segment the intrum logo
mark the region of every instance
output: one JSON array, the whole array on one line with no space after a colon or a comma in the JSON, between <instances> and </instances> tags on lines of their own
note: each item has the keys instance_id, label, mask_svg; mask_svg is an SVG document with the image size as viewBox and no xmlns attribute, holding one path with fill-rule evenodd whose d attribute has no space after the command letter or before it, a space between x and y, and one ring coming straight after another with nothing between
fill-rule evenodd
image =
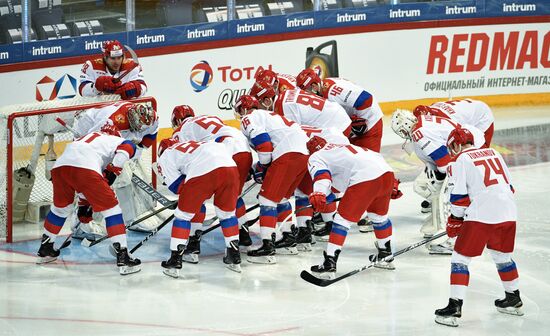
<instances>
[{"instance_id":1,"label":"intrum logo","mask_svg":"<svg viewBox=\"0 0 550 336\"><path fill-rule=\"evenodd\" d=\"M209 86L212 81L213 77L213 73L212 69L207 61L202 60L198 63L191 69L190 82L195 92L200 92L204 90Z\"/></svg>"}]
</instances>

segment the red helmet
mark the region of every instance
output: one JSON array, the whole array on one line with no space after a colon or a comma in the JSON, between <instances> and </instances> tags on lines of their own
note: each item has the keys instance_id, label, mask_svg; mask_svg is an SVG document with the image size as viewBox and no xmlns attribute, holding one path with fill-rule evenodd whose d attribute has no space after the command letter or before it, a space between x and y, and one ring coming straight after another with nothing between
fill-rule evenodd
<instances>
[{"instance_id":1,"label":"red helmet","mask_svg":"<svg viewBox=\"0 0 550 336\"><path fill-rule=\"evenodd\" d=\"M278 79L278 75L274 71L267 69L265 69L258 72L255 77L256 81L264 81L268 83L269 85L274 86L275 83Z\"/></svg>"},{"instance_id":2,"label":"red helmet","mask_svg":"<svg viewBox=\"0 0 550 336\"><path fill-rule=\"evenodd\" d=\"M109 123L107 123L101 127L100 132L105 134L121 137L120 131L119 130L116 126Z\"/></svg>"},{"instance_id":3,"label":"red helmet","mask_svg":"<svg viewBox=\"0 0 550 336\"><path fill-rule=\"evenodd\" d=\"M272 85L271 86L268 82L261 80L257 80L254 84L251 89L249 95L254 97L259 100L261 100L265 98L269 98L272 99L276 94L274 89Z\"/></svg>"},{"instance_id":4,"label":"red helmet","mask_svg":"<svg viewBox=\"0 0 550 336\"><path fill-rule=\"evenodd\" d=\"M172 126L174 128L180 125L181 125L182 121L189 117L194 117L195 115L194 111L190 106L186 105L180 105L174 107L171 118Z\"/></svg>"},{"instance_id":5,"label":"red helmet","mask_svg":"<svg viewBox=\"0 0 550 336\"><path fill-rule=\"evenodd\" d=\"M102 47L104 57L123 57L124 55L124 50L123 46L119 41L115 40L110 40L112 41L105 41L103 45L103 49Z\"/></svg>"},{"instance_id":6,"label":"red helmet","mask_svg":"<svg viewBox=\"0 0 550 336\"><path fill-rule=\"evenodd\" d=\"M312 136L306 145L308 150L310 154L314 154L316 152L320 150L327 144L326 140L318 136Z\"/></svg>"},{"instance_id":7,"label":"red helmet","mask_svg":"<svg viewBox=\"0 0 550 336\"><path fill-rule=\"evenodd\" d=\"M178 140L173 138L168 138L160 141L158 148L158 155L159 157L163 154L166 149L172 146L177 143L178 143Z\"/></svg>"},{"instance_id":8,"label":"red helmet","mask_svg":"<svg viewBox=\"0 0 550 336\"><path fill-rule=\"evenodd\" d=\"M447 146L450 150L451 149L453 145L462 145L469 144L473 145L474 143L474 137L473 135L468 129L462 128L459 125L458 127L452 130L449 135L447 142Z\"/></svg>"},{"instance_id":9,"label":"red helmet","mask_svg":"<svg viewBox=\"0 0 550 336\"><path fill-rule=\"evenodd\" d=\"M246 109L248 110L252 108L258 109L259 108L259 104L258 100L254 97L250 95L243 95L238 98L238 99L234 107L235 112L239 114L240 114L241 109Z\"/></svg>"},{"instance_id":10,"label":"red helmet","mask_svg":"<svg viewBox=\"0 0 550 336\"><path fill-rule=\"evenodd\" d=\"M311 85L315 83L316 84L321 85L321 80L317 73L312 69L310 68L306 68L300 72L296 79L297 85L300 88L304 90L308 88Z\"/></svg>"},{"instance_id":11,"label":"red helmet","mask_svg":"<svg viewBox=\"0 0 550 336\"><path fill-rule=\"evenodd\" d=\"M422 115L437 115L435 109L425 105L418 105L413 111L414 116L418 118Z\"/></svg>"}]
</instances>

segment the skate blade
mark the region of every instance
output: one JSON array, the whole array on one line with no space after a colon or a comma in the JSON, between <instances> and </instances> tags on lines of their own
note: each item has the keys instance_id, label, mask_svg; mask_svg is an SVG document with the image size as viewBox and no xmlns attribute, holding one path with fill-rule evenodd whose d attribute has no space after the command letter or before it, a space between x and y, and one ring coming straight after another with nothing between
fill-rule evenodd
<instances>
[{"instance_id":1,"label":"skate blade","mask_svg":"<svg viewBox=\"0 0 550 336\"><path fill-rule=\"evenodd\" d=\"M193 264L198 264L199 262L199 255L197 254L191 253L193 254L185 254L182 256L182 260L185 262Z\"/></svg>"},{"instance_id":2,"label":"skate blade","mask_svg":"<svg viewBox=\"0 0 550 336\"><path fill-rule=\"evenodd\" d=\"M367 225L363 226L359 226L359 231L362 233L366 233L373 232L374 230L372 225Z\"/></svg>"},{"instance_id":3,"label":"skate blade","mask_svg":"<svg viewBox=\"0 0 550 336\"><path fill-rule=\"evenodd\" d=\"M435 322L439 324L448 326L453 327L458 327L458 322L457 317L451 316L446 317L442 316L437 316L436 314L435 321Z\"/></svg>"},{"instance_id":4,"label":"skate blade","mask_svg":"<svg viewBox=\"0 0 550 336\"><path fill-rule=\"evenodd\" d=\"M517 307L509 307L503 308L497 307L497 311L501 312L502 313L511 315L522 316L524 315L524 313L521 308L522 307L515 308Z\"/></svg>"},{"instance_id":5,"label":"skate blade","mask_svg":"<svg viewBox=\"0 0 550 336\"><path fill-rule=\"evenodd\" d=\"M237 273L242 273L242 269L240 265L241 264L225 264L225 267L230 270Z\"/></svg>"},{"instance_id":6,"label":"skate blade","mask_svg":"<svg viewBox=\"0 0 550 336\"><path fill-rule=\"evenodd\" d=\"M35 263L39 265L49 263L54 261L57 260L57 257L54 257L48 256L46 257L38 257Z\"/></svg>"},{"instance_id":7,"label":"skate blade","mask_svg":"<svg viewBox=\"0 0 550 336\"><path fill-rule=\"evenodd\" d=\"M285 255L296 255L298 254L298 250L296 246L294 247L288 247L276 248L276 254Z\"/></svg>"},{"instance_id":8,"label":"skate blade","mask_svg":"<svg viewBox=\"0 0 550 336\"><path fill-rule=\"evenodd\" d=\"M315 277L326 280L331 280L335 278L336 276L336 272L324 272L320 273L312 271L312 273Z\"/></svg>"},{"instance_id":9,"label":"skate blade","mask_svg":"<svg viewBox=\"0 0 550 336\"><path fill-rule=\"evenodd\" d=\"M247 261L251 263L262 264L276 264L277 262L276 257L274 256L261 256L257 257L247 256Z\"/></svg>"},{"instance_id":10,"label":"skate blade","mask_svg":"<svg viewBox=\"0 0 550 336\"><path fill-rule=\"evenodd\" d=\"M140 266L136 265L137 266L119 266L119 273L122 275L126 275L139 272L141 270Z\"/></svg>"},{"instance_id":11,"label":"skate blade","mask_svg":"<svg viewBox=\"0 0 550 336\"><path fill-rule=\"evenodd\" d=\"M311 243L300 243L298 244L297 245L297 250L303 252L311 252L312 250Z\"/></svg>"},{"instance_id":12,"label":"skate blade","mask_svg":"<svg viewBox=\"0 0 550 336\"><path fill-rule=\"evenodd\" d=\"M172 268L166 268L168 269L163 269L163 272L164 274L173 278L179 278L180 273L180 269Z\"/></svg>"},{"instance_id":13,"label":"skate blade","mask_svg":"<svg viewBox=\"0 0 550 336\"><path fill-rule=\"evenodd\" d=\"M378 262L374 264L374 267L377 268L389 270L395 270L395 267L392 262Z\"/></svg>"}]
</instances>

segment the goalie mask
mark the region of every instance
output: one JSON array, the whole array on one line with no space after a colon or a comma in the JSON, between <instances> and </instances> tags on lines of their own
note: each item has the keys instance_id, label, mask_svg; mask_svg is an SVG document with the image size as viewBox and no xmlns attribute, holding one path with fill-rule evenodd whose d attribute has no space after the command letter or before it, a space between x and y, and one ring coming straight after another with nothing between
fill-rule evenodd
<instances>
[{"instance_id":1,"label":"goalie mask","mask_svg":"<svg viewBox=\"0 0 550 336\"><path fill-rule=\"evenodd\" d=\"M254 97L250 95L243 95L238 98L238 99L234 107L234 112L235 118L240 121L242 117L250 113L254 110L259 108L259 104L258 100Z\"/></svg>"},{"instance_id":2,"label":"goalie mask","mask_svg":"<svg viewBox=\"0 0 550 336\"><path fill-rule=\"evenodd\" d=\"M267 110L272 111L274 103L274 99L276 95L274 88L267 82L260 80L255 82L250 91L249 95L250 95L257 99L260 105Z\"/></svg>"},{"instance_id":3,"label":"goalie mask","mask_svg":"<svg viewBox=\"0 0 550 336\"><path fill-rule=\"evenodd\" d=\"M186 118L195 116L194 110L188 105L181 105L174 107L171 118L172 128L175 129L181 125Z\"/></svg>"},{"instance_id":4,"label":"goalie mask","mask_svg":"<svg viewBox=\"0 0 550 336\"><path fill-rule=\"evenodd\" d=\"M449 152L453 156L458 155L462 150L462 146L467 144L474 145L474 137L472 133L467 129L458 127L451 131L446 144Z\"/></svg>"},{"instance_id":5,"label":"goalie mask","mask_svg":"<svg viewBox=\"0 0 550 336\"><path fill-rule=\"evenodd\" d=\"M129 107L127 113L130 129L133 132L139 132L151 125L152 125L155 119L155 111L151 108L144 104L134 104Z\"/></svg>"},{"instance_id":6,"label":"goalie mask","mask_svg":"<svg viewBox=\"0 0 550 336\"><path fill-rule=\"evenodd\" d=\"M393 131L402 138L407 140L411 140L411 134L413 129L417 123L417 118L410 111L398 109L393 113L391 121L391 126Z\"/></svg>"}]
</instances>

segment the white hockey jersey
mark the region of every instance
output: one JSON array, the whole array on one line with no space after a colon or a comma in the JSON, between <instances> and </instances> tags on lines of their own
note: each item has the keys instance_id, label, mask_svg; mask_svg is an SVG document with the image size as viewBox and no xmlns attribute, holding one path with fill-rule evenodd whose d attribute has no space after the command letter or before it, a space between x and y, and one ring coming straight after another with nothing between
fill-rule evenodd
<instances>
[{"instance_id":1,"label":"white hockey jersey","mask_svg":"<svg viewBox=\"0 0 550 336\"><path fill-rule=\"evenodd\" d=\"M355 116L365 119L367 122L367 130L371 129L384 116L376 98L370 93L361 87L348 80L340 78L327 78L322 81L323 89L323 97L342 106L350 117Z\"/></svg>"},{"instance_id":2,"label":"white hockey jersey","mask_svg":"<svg viewBox=\"0 0 550 336\"><path fill-rule=\"evenodd\" d=\"M318 136L324 139L327 143L340 144L350 144L349 139L341 132L335 128L330 128L322 129L310 126L301 126L302 129L310 139L314 136Z\"/></svg>"},{"instance_id":3,"label":"white hockey jersey","mask_svg":"<svg viewBox=\"0 0 550 336\"><path fill-rule=\"evenodd\" d=\"M93 108L88 110L84 113L76 120L74 128L77 133L81 136L99 130L107 123L115 125L120 131L122 137L129 140L133 141L137 144L141 144L145 147L150 147L156 139L159 126L158 118L155 114L153 123L138 132L131 131L127 115L127 111L132 103L125 101L120 101L101 108Z\"/></svg>"},{"instance_id":4,"label":"white hockey jersey","mask_svg":"<svg viewBox=\"0 0 550 336\"><path fill-rule=\"evenodd\" d=\"M339 192L345 192L349 187L362 182L373 180L387 172L392 172L393 170L379 153L356 146L350 145L327 144L324 148L311 155L308 161L308 169L314 184L314 191L322 192L327 195L331 192L331 187L333 187Z\"/></svg>"},{"instance_id":5,"label":"white hockey jersey","mask_svg":"<svg viewBox=\"0 0 550 336\"><path fill-rule=\"evenodd\" d=\"M121 79L121 83L124 84L133 81L138 81L141 85L141 92L140 97L145 95L147 88L143 75L141 64L134 68L135 64L134 61L129 59L124 60L118 72L111 74L108 69L102 57L86 61L81 70L79 92L81 96L94 97L103 94L95 88L96 79L101 76L111 76L115 78L119 77L128 71L131 71Z\"/></svg>"},{"instance_id":6,"label":"white hockey jersey","mask_svg":"<svg viewBox=\"0 0 550 336\"><path fill-rule=\"evenodd\" d=\"M303 132L299 125L275 113L264 110L258 109L247 115L241 120L241 131L249 141L251 145L258 153L259 159L262 164L267 164L275 160L286 153L295 152L309 155L306 145L308 138L304 131Z\"/></svg>"},{"instance_id":7,"label":"white hockey jersey","mask_svg":"<svg viewBox=\"0 0 550 336\"><path fill-rule=\"evenodd\" d=\"M180 142L193 141L211 141L220 142L224 144L232 155L243 152L249 152L251 151L246 138L240 131L233 127L225 125L222 120L214 116L198 116L196 117L186 118L180 126L173 132L175 133L171 136Z\"/></svg>"},{"instance_id":8,"label":"white hockey jersey","mask_svg":"<svg viewBox=\"0 0 550 336\"><path fill-rule=\"evenodd\" d=\"M513 195L514 190L512 185L510 173L506 164L501 155L495 149L489 148L487 149L468 149L462 152L448 168L451 209L452 214L457 217L463 217L467 221L475 221L487 224L495 224L517 220L517 210Z\"/></svg>"},{"instance_id":9,"label":"white hockey jersey","mask_svg":"<svg viewBox=\"0 0 550 336\"><path fill-rule=\"evenodd\" d=\"M417 124L414 129L411 136L415 152L419 159L425 163L432 170L438 169L441 173L445 173L447 166L451 159L448 152L446 144L450 133L454 129L459 126L467 129L474 135L474 148L481 148L485 143L484 134L478 129L470 125L460 125L451 119L428 115L423 115L418 118Z\"/></svg>"},{"instance_id":10,"label":"white hockey jersey","mask_svg":"<svg viewBox=\"0 0 550 336\"><path fill-rule=\"evenodd\" d=\"M288 90L280 94L276 99L274 110L278 114L283 115L288 119L296 122L301 125L305 125L320 128L326 128L333 127L343 132L350 128L351 120L342 106L318 96L299 89L294 90Z\"/></svg>"},{"instance_id":11,"label":"white hockey jersey","mask_svg":"<svg viewBox=\"0 0 550 336\"><path fill-rule=\"evenodd\" d=\"M101 175L106 166L110 163L118 167L123 167L124 163L135 155L136 147L134 143L120 137L109 135L97 132L93 132L70 143L66 147L61 156L57 159L53 169L63 166L69 166L83 168L93 170Z\"/></svg>"},{"instance_id":12,"label":"white hockey jersey","mask_svg":"<svg viewBox=\"0 0 550 336\"><path fill-rule=\"evenodd\" d=\"M494 123L494 117L490 108L487 104L481 101L470 99L465 99L461 100L455 100L443 102L438 102L431 105L430 107L436 109L445 116L461 124L466 124L474 126L484 132Z\"/></svg>"},{"instance_id":13,"label":"white hockey jersey","mask_svg":"<svg viewBox=\"0 0 550 336\"><path fill-rule=\"evenodd\" d=\"M166 149L157 162L157 171L160 173L168 187L173 193L177 193L179 187L182 182L197 177L202 176L221 167L236 167L235 163L225 149L223 144L212 142L204 142L188 141L190 142L178 143Z\"/></svg>"}]
</instances>

